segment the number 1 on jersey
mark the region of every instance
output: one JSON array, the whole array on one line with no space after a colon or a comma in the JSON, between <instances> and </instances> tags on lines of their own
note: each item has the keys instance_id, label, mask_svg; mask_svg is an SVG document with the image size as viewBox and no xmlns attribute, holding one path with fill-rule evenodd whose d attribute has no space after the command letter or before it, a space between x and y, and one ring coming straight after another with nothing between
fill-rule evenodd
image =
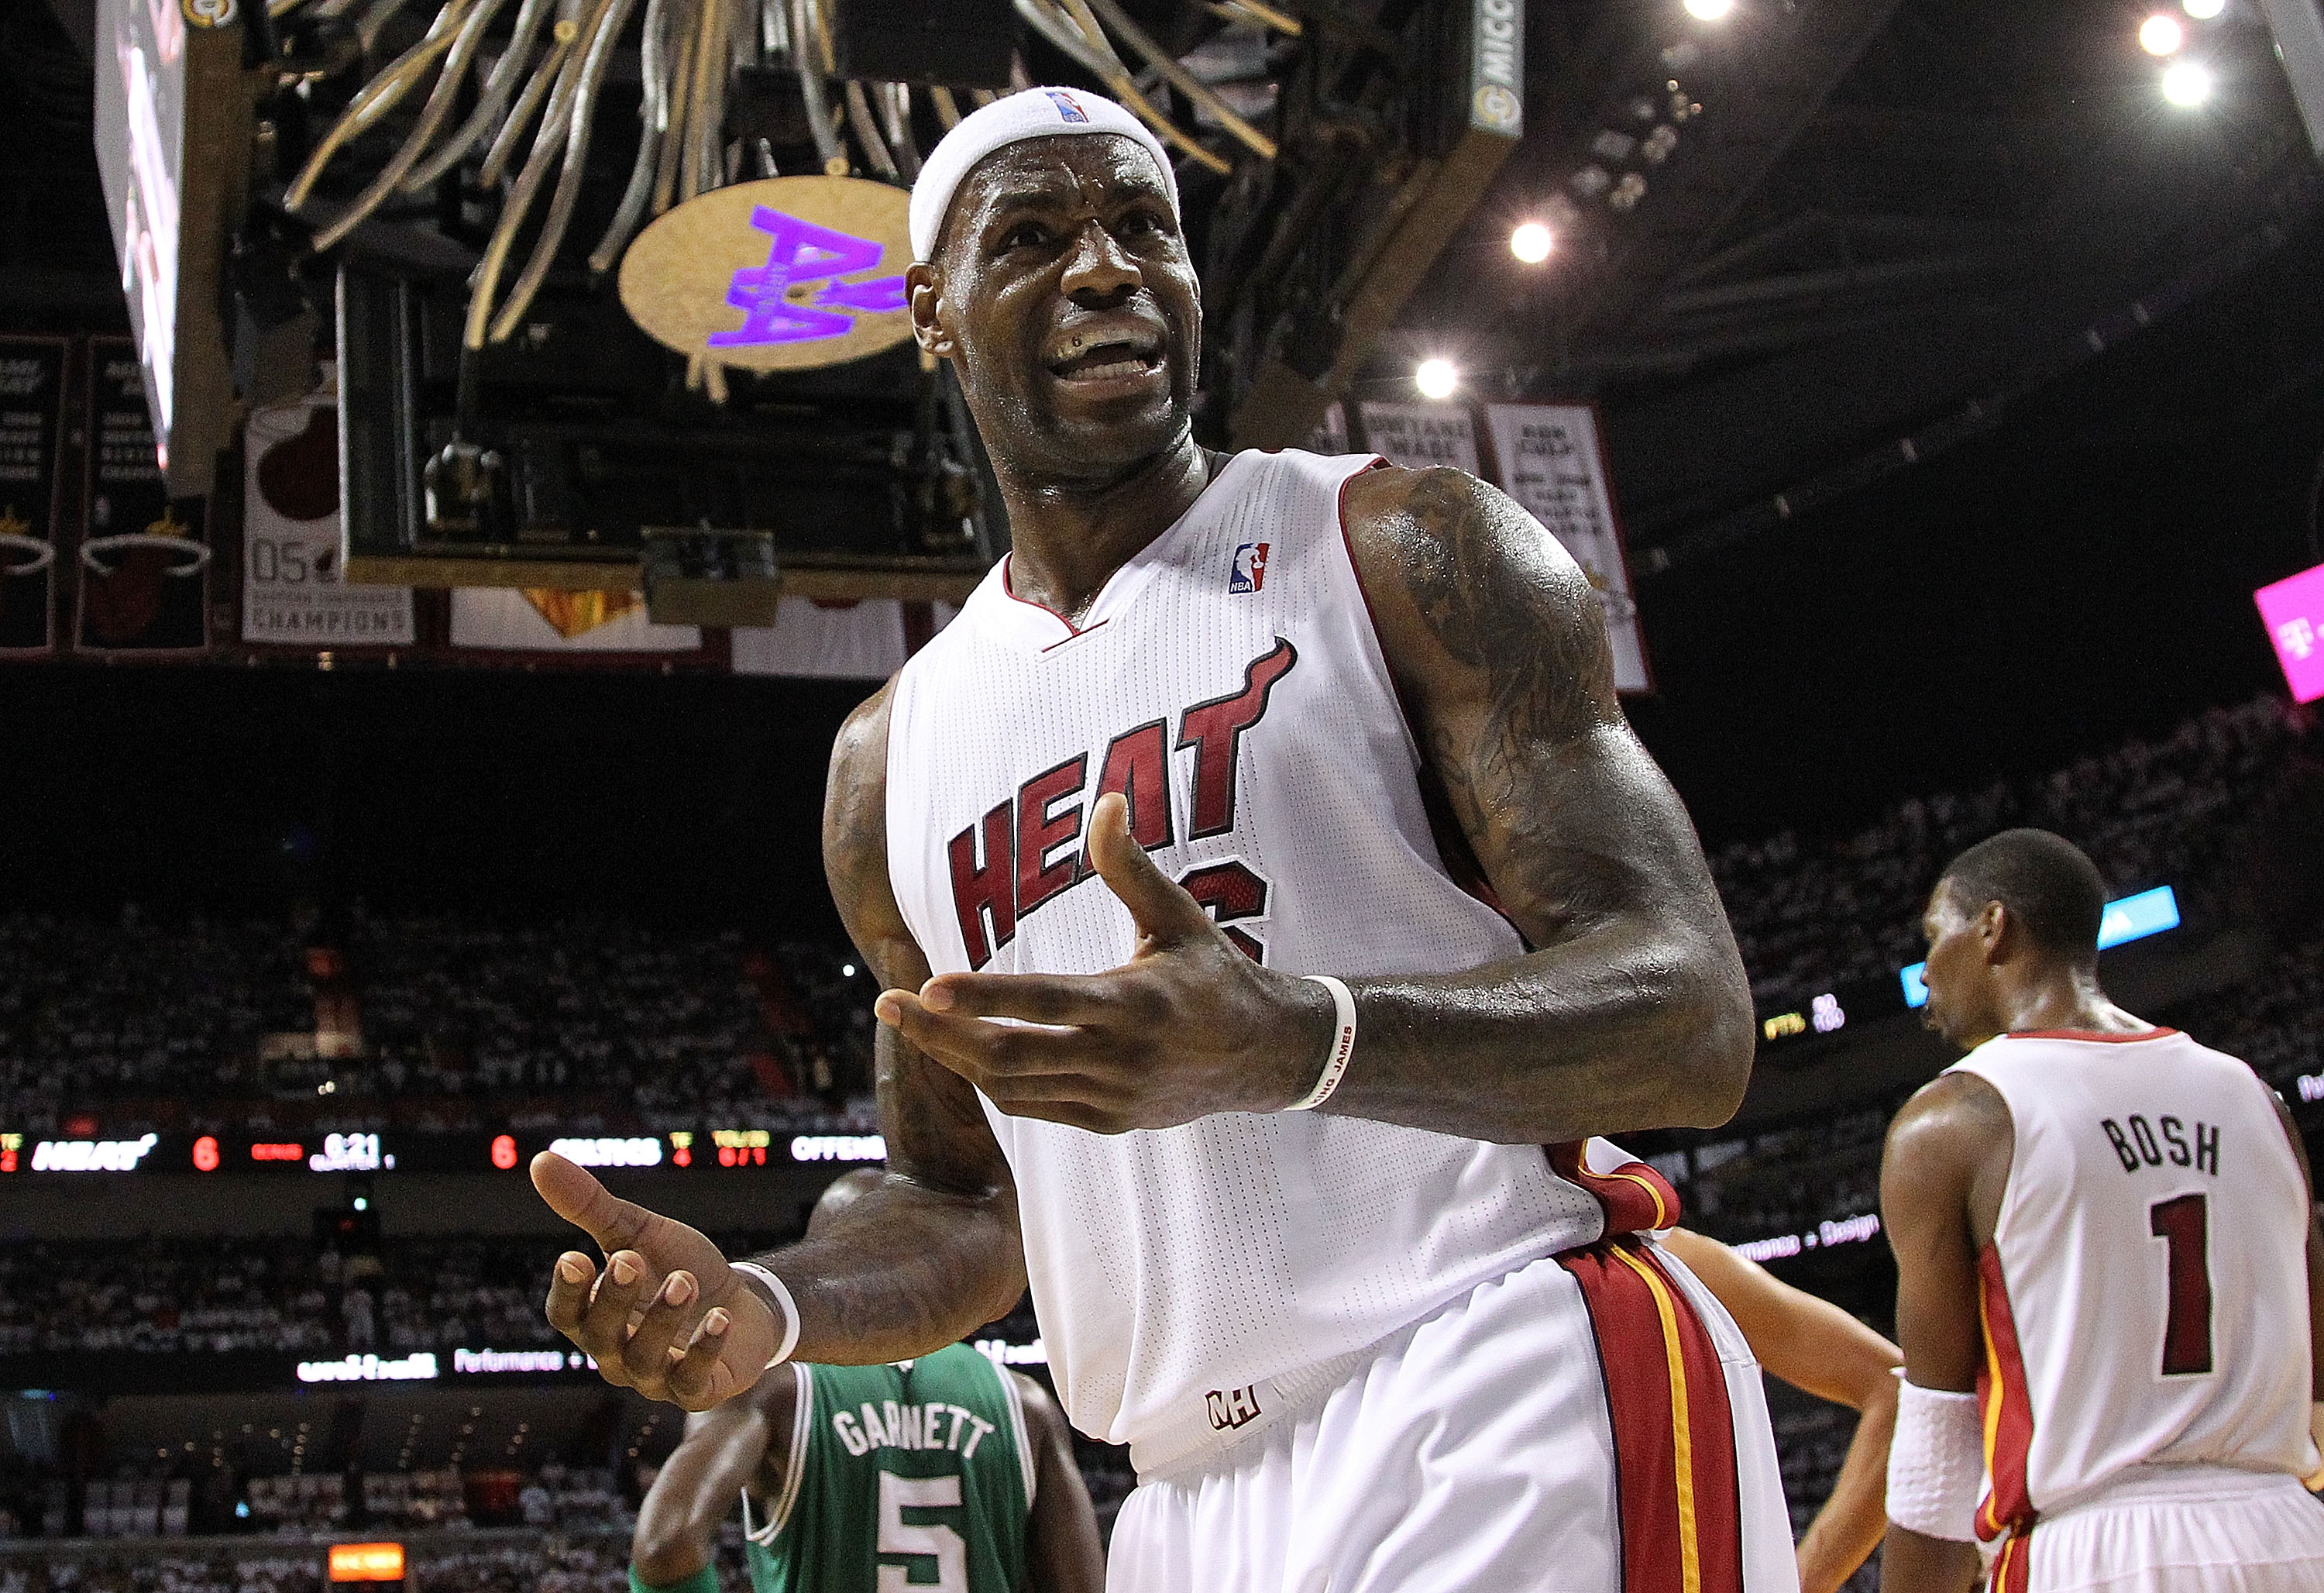
<instances>
[{"instance_id":1,"label":"number 1 on jersey","mask_svg":"<svg viewBox=\"0 0 2324 1593\"><path fill-rule=\"evenodd\" d=\"M2212 1369L2212 1299L2208 1264L2208 1222L2207 1196L2192 1193L2155 1203L2150 1209L2150 1233L2167 1241L2168 1302L2161 1368L2163 1375L2209 1374Z\"/></svg>"}]
</instances>

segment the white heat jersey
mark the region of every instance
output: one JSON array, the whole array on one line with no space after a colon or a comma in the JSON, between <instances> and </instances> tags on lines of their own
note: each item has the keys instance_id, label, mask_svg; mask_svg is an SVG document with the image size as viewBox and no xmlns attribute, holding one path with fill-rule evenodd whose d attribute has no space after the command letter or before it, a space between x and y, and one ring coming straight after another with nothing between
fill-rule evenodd
<instances>
[{"instance_id":1,"label":"white heat jersey","mask_svg":"<svg viewBox=\"0 0 2324 1593\"><path fill-rule=\"evenodd\" d=\"M1953 1070L1978 1075L2003 1096L2014 1122L2015 1149L1993 1242L1980 1257L1980 1292L1987 1352L1979 1384L1990 1484L1976 1525L1987 1540L2091 1497L2140 1467L2199 1467L2308 1476L2319 1463L2309 1432L2311 1375L2307 1273L2308 1192L2267 1089L2246 1065L2172 1030L2124 1036L2061 1032L2001 1036L1974 1050Z\"/></svg>"},{"instance_id":2,"label":"white heat jersey","mask_svg":"<svg viewBox=\"0 0 2324 1593\"><path fill-rule=\"evenodd\" d=\"M1098 973L1128 961L1136 943L1130 914L1082 862L1085 817L1099 793L1124 792L1133 833L1248 950L1274 968L1353 977L1457 970L1518 953L1521 940L1504 918L1449 879L1423 809L1416 748L1398 708L1340 525L1341 486L1371 460L1287 451L1236 455L1185 516L1113 575L1078 626L1010 594L1005 560L897 679L890 706L887 820L891 881L907 922L934 969ZM1015 1173L1030 1282L1061 1399L1082 1431L1131 1446L1141 1472L1200 1451L1276 1406L1330 1385L1345 1357L1520 1264L1598 1237L1604 1219L1596 1199L1553 1172L1543 1152L1320 1114L1216 1115L1174 1129L1108 1136L1001 1114L985 1109Z\"/></svg>"}]
</instances>

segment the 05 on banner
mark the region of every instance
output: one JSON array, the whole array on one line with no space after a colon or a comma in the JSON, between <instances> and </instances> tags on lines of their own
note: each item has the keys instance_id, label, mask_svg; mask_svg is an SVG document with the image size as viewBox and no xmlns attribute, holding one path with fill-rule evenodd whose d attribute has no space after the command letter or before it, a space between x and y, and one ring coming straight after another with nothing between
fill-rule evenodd
<instances>
[{"instance_id":1,"label":"05 on banner","mask_svg":"<svg viewBox=\"0 0 2324 1593\"><path fill-rule=\"evenodd\" d=\"M242 637L245 642L316 646L410 645L415 639L413 596L409 587L349 586L341 579L337 430L336 396L327 389L290 403L261 409L251 414L246 431Z\"/></svg>"}]
</instances>

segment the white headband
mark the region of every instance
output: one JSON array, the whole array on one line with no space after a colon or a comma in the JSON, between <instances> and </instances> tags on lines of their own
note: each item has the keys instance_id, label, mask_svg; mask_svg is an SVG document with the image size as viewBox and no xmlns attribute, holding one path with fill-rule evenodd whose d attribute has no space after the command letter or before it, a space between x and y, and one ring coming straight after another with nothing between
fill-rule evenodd
<instances>
[{"instance_id":1,"label":"white headband","mask_svg":"<svg viewBox=\"0 0 2324 1593\"><path fill-rule=\"evenodd\" d=\"M1145 124L1113 100L1076 89L1039 87L1015 93L973 111L944 136L928 156L911 190L908 212L910 238L916 260L931 260L951 201L963 181L978 162L1002 147L1027 139L1093 134L1113 134L1137 140L1152 156L1162 176L1174 216L1178 210L1178 191L1171 162L1162 144Z\"/></svg>"}]
</instances>

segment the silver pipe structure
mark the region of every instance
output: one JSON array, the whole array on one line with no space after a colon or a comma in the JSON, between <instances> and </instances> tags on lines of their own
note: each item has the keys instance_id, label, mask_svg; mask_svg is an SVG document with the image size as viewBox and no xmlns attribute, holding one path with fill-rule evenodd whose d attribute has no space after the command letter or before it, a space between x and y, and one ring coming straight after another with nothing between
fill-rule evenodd
<instances>
[{"instance_id":1,"label":"silver pipe structure","mask_svg":"<svg viewBox=\"0 0 2324 1593\"><path fill-rule=\"evenodd\" d=\"M344 216L315 236L311 246L318 253L334 245L372 213L396 189L426 150L456 104L469 67L481 44L484 30L504 5L506 0L474 0L474 6L459 28L429 100L410 134Z\"/></svg>"},{"instance_id":2,"label":"silver pipe structure","mask_svg":"<svg viewBox=\"0 0 2324 1593\"><path fill-rule=\"evenodd\" d=\"M892 182L899 180L899 165L889 150L875 123L862 83L850 79L844 85L844 91L850 125L872 167L883 178Z\"/></svg>"},{"instance_id":3,"label":"silver pipe structure","mask_svg":"<svg viewBox=\"0 0 2324 1593\"><path fill-rule=\"evenodd\" d=\"M394 194L421 192L473 157L481 187L499 190L500 212L472 276L461 340L470 353L508 340L524 322L567 242L586 183L596 116L623 32L637 22L641 86L640 137L618 206L586 262L596 278L613 271L647 219L752 171L776 176L775 153L767 139L726 139L725 103L741 70L771 67L794 71L822 171L908 184L922 170L910 86L838 76L826 0L519 0L505 50L484 70L489 35L509 0L428 0L437 10L424 37L363 85L297 176L287 197L293 209L309 202L330 159L433 79L410 130L351 204L314 236L318 251L338 245ZM1275 159L1277 144L1139 26L1122 0L1011 0L1016 12L1187 159L1224 173L1235 158ZM416 0L249 0L280 13L362 17L370 28ZM1207 146L1140 92L1161 94L1166 83L1235 142ZM929 88L927 101L944 128L957 126L968 104L991 105L995 93ZM725 401L725 368L706 352L688 360L688 384ZM1258 0L1235 0L1234 14L1296 31L1297 22ZM511 273L519 239L535 230L522 268ZM1010 81L1028 83L1022 57L1011 52ZM456 108L472 87L477 103L464 117Z\"/></svg>"},{"instance_id":4,"label":"silver pipe structure","mask_svg":"<svg viewBox=\"0 0 2324 1593\"><path fill-rule=\"evenodd\" d=\"M493 140L480 170L479 181L485 189L500 186L535 115L552 96L578 36L577 23L561 17L554 27L549 46Z\"/></svg>"},{"instance_id":5,"label":"silver pipe structure","mask_svg":"<svg viewBox=\"0 0 2324 1593\"><path fill-rule=\"evenodd\" d=\"M669 47L661 92L665 114L650 208L656 217L667 212L676 194L683 144L689 76L693 69L697 0L669 0Z\"/></svg>"},{"instance_id":6,"label":"silver pipe structure","mask_svg":"<svg viewBox=\"0 0 2324 1593\"><path fill-rule=\"evenodd\" d=\"M880 85L879 100L882 125L905 181L915 181L919 174L921 161L911 134L910 88L906 83L890 82Z\"/></svg>"},{"instance_id":7,"label":"silver pipe structure","mask_svg":"<svg viewBox=\"0 0 2324 1593\"><path fill-rule=\"evenodd\" d=\"M1093 76L1104 79L1113 76L1112 69L1066 20L1042 5L1039 0L1011 0L1017 14L1056 48Z\"/></svg>"},{"instance_id":8,"label":"silver pipe structure","mask_svg":"<svg viewBox=\"0 0 2324 1593\"><path fill-rule=\"evenodd\" d=\"M523 75L542 21L548 16L556 0L522 0L506 48L487 76L475 108L456 134L404 178L403 191L411 195L435 183L497 124Z\"/></svg>"},{"instance_id":9,"label":"silver pipe structure","mask_svg":"<svg viewBox=\"0 0 2324 1593\"><path fill-rule=\"evenodd\" d=\"M1154 107L1139 93L1126 66L1113 50L1102 26L1084 0L1050 0L1062 5L1074 25L1105 63L1099 75L1120 101L1163 138L1199 162L1222 176L1231 172L1231 163L1206 149Z\"/></svg>"},{"instance_id":10,"label":"silver pipe structure","mask_svg":"<svg viewBox=\"0 0 2324 1593\"><path fill-rule=\"evenodd\" d=\"M825 84L813 34L807 24L807 0L788 0L791 19L792 57L799 79L803 102L814 142L826 175L845 176L850 165L831 114Z\"/></svg>"},{"instance_id":11,"label":"silver pipe structure","mask_svg":"<svg viewBox=\"0 0 2324 1593\"><path fill-rule=\"evenodd\" d=\"M1299 19L1253 0L1226 0L1222 5L1216 0L1206 0L1206 9L1230 22L1256 24L1294 39L1303 35L1304 28Z\"/></svg>"},{"instance_id":12,"label":"silver pipe structure","mask_svg":"<svg viewBox=\"0 0 2324 1593\"><path fill-rule=\"evenodd\" d=\"M287 190L284 204L293 211L303 206L333 153L372 125L397 104L439 55L451 49L470 0L447 0L426 35L361 88L321 141Z\"/></svg>"},{"instance_id":13,"label":"silver pipe structure","mask_svg":"<svg viewBox=\"0 0 2324 1593\"><path fill-rule=\"evenodd\" d=\"M564 113L569 104L582 54L567 30L574 24L559 20L556 80L530 153L503 202L502 215L475 273L464 333L464 345L470 349L482 348L500 276L521 228L545 179L548 168L561 146ZM537 82L548 74L546 64Z\"/></svg>"},{"instance_id":14,"label":"silver pipe structure","mask_svg":"<svg viewBox=\"0 0 2324 1593\"><path fill-rule=\"evenodd\" d=\"M641 59L643 90L641 104L641 136L629 181L613 219L587 260L592 275L601 276L611 270L642 221L651 199L660 144L667 133L668 116L667 84L663 77L662 32L666 22L668 0L648 0L641 33Z\"/></svg>"},{"instance_id":15,"label":"silver pipe structure","mask_svg":"<svg viewBox=\"0 0 2324 1593\"><path fill-rule=\"evenodd\" d=\"M1148 62L1150 68L1202 109L1210 113L1228 133L1265 161L1276 159L1277 144L1227 106L1218 95L1173 58L1125 12L1116 0L1087 0L1101 19Z\"/></svg>"},{"instance_id":16,"label":"silver pipe structure","mask_svg":"<svg viewBox=\"0 0 2324 1593\"><path fill-rule=\"evenodd\" d=\"M580 52L581 64L566 120L567 132L558 183L532 254L488 335L492 342L504 341L514 330L536 295L568 228L578 200L591 133L595 97L613 54L615 39L626 23L635 0L604 0L586 48Z\"/></svg>"},{"instance_id":17,"label":"silver pipe structure","mask_svg":"<svg viewBox=\"0 0 2324 1593\"><path fill-rule=\"evenodd\" d=\"M719 138L724 88L730 47L725 26L732 11L728 0L701 0L687 97L684 146L681 153L678 193L680 202L723 185L723 154Z\"/></svg>"},{"instance_id":18,"label":"silver pipe structure","mask_svg":"<svg viewBox=\"0 0 2324 1593\"><path fill-rule=\"evenodd\" d=\"M375 0L355 26L355 32L364 55L368 56L374 52L380 34L389 22L406 6L408 0Z\"/></svg>"}]
</instances>

